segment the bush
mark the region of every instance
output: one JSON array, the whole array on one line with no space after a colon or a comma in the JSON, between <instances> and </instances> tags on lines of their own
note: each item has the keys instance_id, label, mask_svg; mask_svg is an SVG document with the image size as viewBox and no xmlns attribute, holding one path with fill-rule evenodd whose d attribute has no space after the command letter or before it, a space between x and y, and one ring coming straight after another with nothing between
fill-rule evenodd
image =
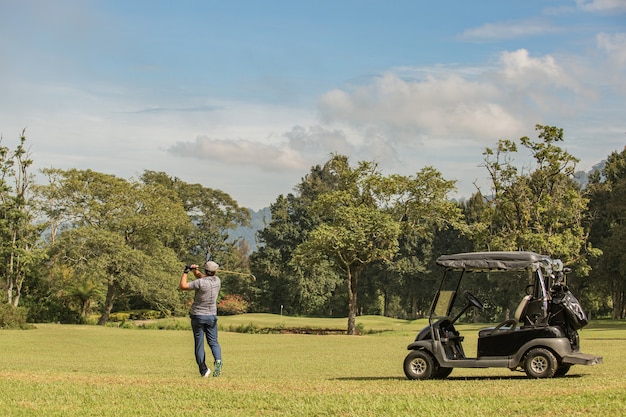
<instances>
[{"instance_id":1,"label":"bush","mask_svg":"<svg viewBox=\"0 0 626 417\"><path fill-rule=\"evenodd\" d=\"M111 313L109 317L109 321L114 322L124 322L130 319L130 313L128 312L114 312L116 313Z\"/></svg>"},{"instance_id":2,"label":"bush","mask_svg":"<svg viewBox=\"0 0 626 417\"><path fill-rule=\"evenodd\" d=\"M144 323L137 326L140 329L165 330L190 330L191 328L190 322L186 320L184 321L170 318L170 319L159 320L147 323Z\"/></svg>"},{"instance_id":3,"label":"bush","mask_svg":"<svg viewBox=\"0 0 626 417\"><path fill-rule=\"evenodd\" d=\"M225 315L232 315L243 314L247 312L249 305L250 304L240 296L235 294L225 296L218 305L218 310L220 314Z\"/></svg>"},{"instance_id":4,"label":"bush","mask_svg":"<svg viewBox=\"0 0 626 417\"><path fill-rule=\"evenodd\" d=\"M154 320L166 317L167 314L159 311L146 309L141 310L121 311L109 314L109 321L116 322L125 322L129 320Z\"/></svg>"},{"instance_id":5,"label":"bush","mask_svg":"<svg viewBox=\"0 0 626 417\"><path fill-rule=\"evenodd\" d=\"M26 308L20 307L16 307L12 305L5 303L0 303L0 329L31 329L35 327L28 324L27 321L27 316L28 312Z\"/></svg>"}]
</instances>

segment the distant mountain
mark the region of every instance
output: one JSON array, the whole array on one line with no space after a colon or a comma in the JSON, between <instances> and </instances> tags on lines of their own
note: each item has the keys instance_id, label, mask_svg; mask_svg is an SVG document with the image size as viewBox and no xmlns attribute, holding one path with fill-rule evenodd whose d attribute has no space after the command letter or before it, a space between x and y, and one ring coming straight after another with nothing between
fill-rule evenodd
<instances>
[{"instance_id":1,"label":"distant mountain","mask_svg":"<svg viewBox=\"0 0 626 417\"><path fill-rule=\"evenodd\" d=\"M606 160L603 161L593 166L589 172L579 171L574 174L574 179L579 182L583 189L587 187L589 180L589 178L594 172L603 170L606 164Z\"/></svg>"},{"instance_id":2,"label":"distant mountain","mask_svg":"<svg viewBox=\"0 0 626 417\"><path fill-rule=\"evenodd\" d=\"M258 211L248 209L250 213L251 218L249 227L239 227L230 231L229 232L229 237L228 241L233 242L242 238L246 240L249 244L251 253L256 251L258 248L258 244L256 240L256 235L257 231L264 229L271 219L271 212L269 206Z\"/></svg>"}]
</instances>

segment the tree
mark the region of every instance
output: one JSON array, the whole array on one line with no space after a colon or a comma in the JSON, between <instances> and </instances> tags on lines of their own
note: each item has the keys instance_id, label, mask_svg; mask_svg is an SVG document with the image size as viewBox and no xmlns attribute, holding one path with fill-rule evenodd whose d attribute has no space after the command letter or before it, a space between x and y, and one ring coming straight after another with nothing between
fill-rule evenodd
<instances>
[{"instance_id":1,"label":"tree","mask_svg":"<svg viewBox=\"0 0 626 417\"><path fill-rule=\"evenodd\" d=\"M557 144L563 141L563 130L555 127L536 125L541 141L535 143L527 137L520 138L520 144L530 152L535 161L535 167L528 173L521 172L513 163L513 155L518 150L516 142L506 140L500 141L496 149L487 148L484 153L485 157L483 165L489 173L491 180L491 192L485 195L479 191L478 195L483 198L485 206L481 213L475 213L484 223L477 246L489 250L530 250L561 258L570 265L576 265L581 275L586 275L588 271L587 254L594 252L587 244L587 231L584 226L584 217L586 212L588 201L573 177L578 159L562 149Z\"/></svg>"},{"instance_id":2,"label":"tree","mask_svg":"<svg viewBox=\"0 0 626 417\"><path fill-rule=\"evenodd\" d=\"M591 176L588 191L590 198L590 209L592 216L590 239L604 254L593 263L595 267L592 276L598 281L598 287L605 289L604 293L610 297L612 307L611 316L615 319L624 319L626 315L626 254L624 250L624 243L626 239L626 148L620 152L613 152L607 159L605 166L601 172L596 172Z\"/></svg>"},{"instance_id":3,"label":"tree","mask_svg":"<svg viewBox=\"0 0 626 417\"><path fill-rule=\"evenodd\" d=\"M401 235L409 234L425 241L433 241L433 231L458 222L460 210L445 198L455 183L443 179L436 170L427 167L414 176L382 175L375 163L362 161L354 168L349 165L347 156L333 155L327 165L334 178L334 188L320 195L311 207L312 217L320 219L318 224L310 233L306 240L298 246L291 262L298 265L320 265L325 260L343 275L347 284L348 300L348 334L354 334L356 329L356 316L358 312L358 280L365 268L378 264L388 268L395 268L395 272L412 271L415 265L396 259Z\"/></svg>"},{"instance_id":4,"label":"tree","mask_svg":"<svg viewBox=\"0 0 626 417\"><path fill-rule=\"evenodd\" d=\"M573 177L578 159L561 148L559 143L564 141L562 128L536 125L540 141L533 141L527 137L520 138L519 145L528 151L535 163L529 167L518 168L515 164L514 157L518 152L518 143L510 140L500 140L496 148L487 148L484 153L484 166L488 171L491 181L491 191L484 194L479 190L471 199L471 218L475 222L475 250L524 250L533 251L561 259L566 265L572 267L578 278L570 284L585 303L588 298L584 291L588 286L584 279L589 273L589 257L597 256L598 252L588 241L588 229L586 222L588 199ZM496 288L487 278L479 292L488 292ZM502 297L502 305L506 304L506 291L499 291ZM507 317L507 311L501 311Z\"/></svg>"},{"instance_id":5,"label":"tree","mask_svg":"<svg viewBox=\"0 0 626 417\"><path fill-rule=\"evenodd\" d=\"M205 187L200 184L189 184L177 178L169 177L165 172L145 171L140 180L146 185L158 185L174 192L182 203L184 209L191 221L192 231L187 235L180 236L184 241L179 243L186 249L182 257L195 259L199 263L208 255L216 256L216 261L225 266L228 260L240 252L233 243L228 243L228 231L240 226L245 226L249 224L250 214L248 210L239 206L228 194L222 191Z\"/></svg>"},{"instance_id":6,"label":"tree","mask_svg":"<svg viewBox=\"0 0 626 417\"><path fill-rule=\"evenodd\" d=\"M336 308L334 300L337 296L336 290L341 281L336 272L325 262L316 264L313 270L304 270L290 261L296 248L307 239L308 235L321 221L310 208L321 194L334 190L337 186L337 180L328 163L322 166L316 165L294 188L296 193L291 193L286 196L280 195L270 207L271 219L264 229L258 232L259 248L250 258L251 268L256 277L260 292L256 307L266 311L279 312L282 305L292 314L341 314L345 307Z\"/></svg>"},{"instance_id":7,"label":"tree","mask_svg":"<svg viewBox=\"0 0 626 417\"><path fill-rule=\"evenodd\" d=\"M26 138L24 129L20 138L20 142L14 151L0 145L0 257L2 261L0 265L0 272L5 279L6 285L7 302L16 308L19 304L22 293L22 286L27 275L42 256L42 252L37 246L42 228L33 224L33 214L31 209L30 192L32 179L29 171L32 161L25 147Z\"/></svg>"},{"instance_id":8,"label":"tree","mask_svg":"<svg viewBox=\"0 0 626 417\"><path fill-rule=\"evenodd\" d=\"M412 176L391 176L380 186L389 192L385 205L393 213L393 217L399 221L401 229L399 244L399 252L394 262L388 266L388 274L400 276L401 282L395 286L403 292L399 293L406 301L411 317L416 317L429 305L433 287L431 275L437 257L453 248L455 244L443 247L435 245L444 234L451 233L457 236L470 235L470 228L463 222L463 214L459 205L449 199L448 195L455 188L455 181L447 180L435 168L426 166Z\"/></svg>"},{"instance_id":9,"label":"tree","mask_svg":"<svg viewBox=\"0 0 626 417\"><path fill-rule=\"evenodd\" d=\"M358 279L364 268L376 261L391 261L398 248L399 225L390 214L379 210L372 200L372 196L362 192L361 187L371 172L368 164L363 164L354 171L339 161L338 169L345 170L343 174L355 181L345 190L337 191L321 196L316 204L328 220L312 231L306 242L299 245L294 255L294 262L302 264L320 263L327 259L339 270L343 272L347 283L349 300L348 317L348 335L356 334L356 327Z\"/></svg>"},{"instance_id":10,"label":"tree","mask_svg":"<svg viewBox=\"0 0 626 417\"><path fill-rule=\"evenodd\" d=\"M98 323L103 325L107 322L114 304L119 297L137 295L155 308L164 311L177 307L179 296L175 290L180 261L177 254L181 251L182 237L187 236L191 228L190 222L177 195L158 184L143 184L88 170L54 170L56 203L45 213L66 225L49 250L52 265L67 265L75 271L77 282L99 282L106 293ZM41 190L45 192L51 191L44 186ZM98 291L88 292L94 296Z\"/></svg>"}]
</instances>

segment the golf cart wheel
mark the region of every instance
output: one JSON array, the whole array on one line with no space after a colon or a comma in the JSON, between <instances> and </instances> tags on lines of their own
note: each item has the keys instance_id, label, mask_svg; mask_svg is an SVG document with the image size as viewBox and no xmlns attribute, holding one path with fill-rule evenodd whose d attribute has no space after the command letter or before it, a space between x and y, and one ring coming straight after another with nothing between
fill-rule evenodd
<instances>
[{"instance_id":1,"label":"golf cart wheel","mask_svg":"<svg viewBox=\"0 0 626 417\"><path fill-rule=\"evenodd\" d=\"M428 379L432 377L436 374L438 367L434 358L428 353L422 350L412 350L407 356L404 361L404 372L408 379L419 380Z\"/></svg>"},{"instance_id":2,"label":"golf cart wheel","mask_svg":"<svg viewBox=\"0 0 626 417\"><path fill-rule=\"evenodd\" d=\"M556 371L554 376L557 377L562 377L566 375L570 369L571 367L571 365L566 365L562 364L560 365L559 365Z\"/></svg>"},{"instance_id":3,"label":"golf cart wheel","mask_svg":"<svg viewBox=\"0 0 626 417\"><path fill-rule=\"evenodd\" d=\"M540 348L536 348L529 351L526 356L524 362L524 369L528 377L535 378L550 378L555 375L558 367L558 363L556 358L552 352L546 349Z\"/></svg>"}]
</instances>

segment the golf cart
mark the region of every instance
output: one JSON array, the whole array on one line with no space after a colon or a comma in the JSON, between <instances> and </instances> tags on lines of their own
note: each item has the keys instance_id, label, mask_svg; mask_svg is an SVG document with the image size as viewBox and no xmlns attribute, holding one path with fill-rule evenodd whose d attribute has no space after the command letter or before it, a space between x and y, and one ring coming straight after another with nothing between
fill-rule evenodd
<instances>
[{"instance_id":1,"label":"golf cart","mask_svg":"<svg viewBox=\"0 0 626 417\"><path fill-rule=\"evenodd\" d=\"M404 371L408 379L444 379L456 368L487 368L500 367L512 370L523 369L529 378L548 378L565 375L573 364L592 365L602 363L602 358L580 352L578 330L587 324L587 318L580 305L567 286L562 262L533 252L476 252L440 256L435 263L446 268L430 308L429 325L419 332L414 342L408 345L410 352L404 361ZM478 330L477 358L466 358L463 347L463 338L453 325L472 307L483 311L483 303L468 290L463 293L466 302L454 317L450 315L456 303L463 277L481 272L478 277L487 276L492 279L495 272L514 271L525 276L526 292L515 312L515 318L510 318L492 327ZM516 274L499 274L509 277Z\"/></svg>"}]
</instances>

